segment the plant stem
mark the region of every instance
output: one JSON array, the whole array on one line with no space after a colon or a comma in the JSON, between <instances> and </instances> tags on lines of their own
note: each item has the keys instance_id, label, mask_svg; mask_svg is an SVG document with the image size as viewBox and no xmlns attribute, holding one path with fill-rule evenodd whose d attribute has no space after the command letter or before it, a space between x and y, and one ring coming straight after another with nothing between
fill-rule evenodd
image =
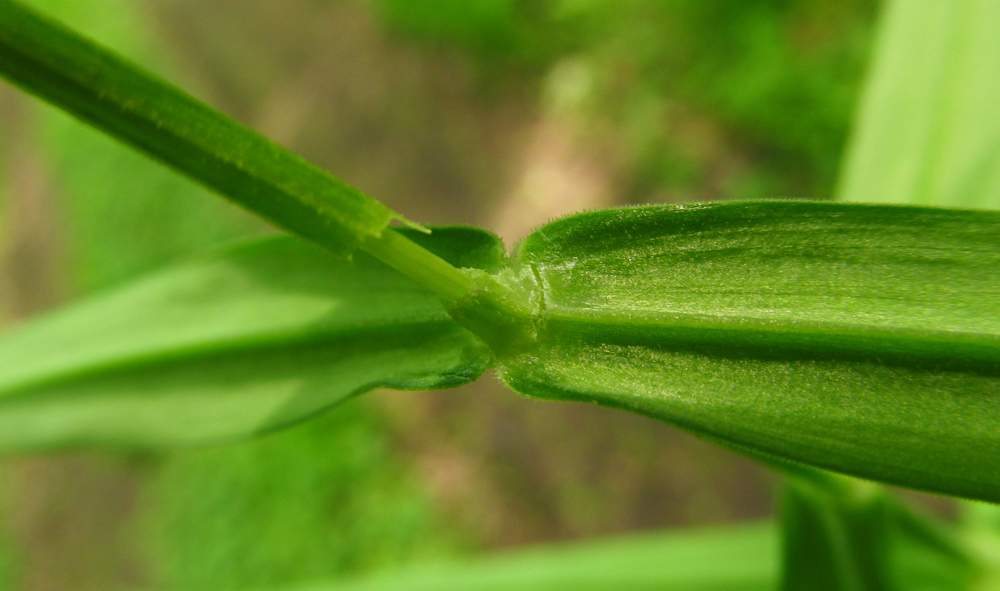
<instances>
[{"instance_id":1,"label":"plant stem","mask_svg":"<svg viewBox=\"0 0 1000 591\"><path fill-rule=\"evenodd\" d=\"M471 279L444 260L388 227L379 236L370 238L362 244L362 249L371 254L383 262L405 274L433 292L446 301L456 300L467 294L472 286Z\"/></svg>"},{"instance_id":2,"label":"plant stem","mask_svg":"<svg viewBox=\"0 0 1000 591\"><path fill-rule=\"evenodd\" d=\"M0 76L118 139L142 151L280 227L313 242L345 258L360 246L445 298L457 298L469 291L469 280L450 264L386 227L401 215L281 146L242 125L136 65L14 0L0 0Z\"/></svg>"}]
</instances>

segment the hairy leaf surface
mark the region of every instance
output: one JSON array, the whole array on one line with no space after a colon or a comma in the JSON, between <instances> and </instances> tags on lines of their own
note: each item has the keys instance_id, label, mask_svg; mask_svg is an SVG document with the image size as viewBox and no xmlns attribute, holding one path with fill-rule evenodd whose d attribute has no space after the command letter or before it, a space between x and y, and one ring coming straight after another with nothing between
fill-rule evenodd
<instances>
[{"instance_id":1,"label":"hairy leaf surface","mask_svg":"<svg viewBox=\"0 0 1000 591\"><path fill-rule=\"evenodd\" d=\"M925 208L796 202L759 202L679 206L657 206L600 211L562 219L538 229L519 247L508 273L509 283L533 283L539 295L534 315L522 330L531 338L516 347L499 348L502 376L514 390L542 398L590 401L643 413L737 448L903 486L1000 502L1000 426L1000 213Z\"/></svg>"},{"instance_id":2,"label":"hairy leaf surface","mask_svg":"<svg viewBox=\"0 0 1000 591\"><path fill-rule=\"evenodd\" d=\"M396 271L361 253L352 265L298 239L277 238L241 246L194 263L164 271L125 288L96 297L15 330L0 342L0 450L92 443L151 445L185 444L252 434L296 421L371 388L426 389L452 387L476 379L489 364L490 352L477 338L451 320L436 297ZM430 236L409 232L411 237L457 265L496 269L505 252L499 240L482 230L440 229Z\"/></svg>"}]
</instances>

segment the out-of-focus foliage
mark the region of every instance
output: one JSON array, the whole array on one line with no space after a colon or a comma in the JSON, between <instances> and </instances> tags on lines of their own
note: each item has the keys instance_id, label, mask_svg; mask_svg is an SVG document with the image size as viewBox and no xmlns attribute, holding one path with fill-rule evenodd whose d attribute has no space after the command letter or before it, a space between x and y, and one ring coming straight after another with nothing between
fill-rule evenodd
<instances>
[{"instance_id":1,"label":"out-of-focus foliage","mask_svg":"<svg viewBox=\"0 0 1000 591\"><path fill-rule=\"evenodd\" d=\"M9 532L3 531L0 535L0 591L9 591L17 588L16 585L19 579L19 572L21 553L15 542L11 542L11 536ZM4 491L0 488L0 495Z\"/></svg>"},{"instance_id":2,"label":"out-of-focus foliage","mask_svg":"<svg viewBox=\"0 0 1000 591\"><path fill-rule=\"evenodd\" d=\"M185 590L251 589L353 573L363 573L405 562L453 554L458 540L450 538L428 510L425 493L396 453L388 425L362 399L345 404L341 409L291 429L246 444L181 452L168 458L149 484L147 522L157 559L159 588Z\"/></svg>"},{"instance_id":3,"label":"out-of-focus foliage","mask_svg":"<svg viewBox=\"0 0 1000 591\"><path fill-rule=\"evenodd\" d=\"M908 504L886 489L870 483L829 474L793 468L788 475L781 505L782 565L781 589L785 591L807 590L814 591L956 591L975 588L984 582L985 570L968 554L966 545L947 526Z\"/></svg>"},{"instance_id":4,"label":"out-of-focus foliage","mask_svg":"<svg viewBox=\"0 0 1000 591\"><path fill-rule=\"evenodd\" d=\"M963 538L979 559L986 567L982 580L979 584L981 589L993 589L1000 588L1000 506L993 504L967 502L960 505L959 531Z\"/></svg>"},{"instance_id":5,"label":"out-of-focus foliage","mask_svg":"<svg viewBox=\"0 0 1000 591\"><path fill-rule=\"evenodd\" d=\"M118 283L180 257L236 239L262 233L264 227L258 220L215 197L188 180L55 109L38 103L38 124L41 130L51 185L61 207L61 225L70 262L71 292L79 293ZM144 22L136 4L121 0L35 0L31 3L117 50L159 70L162 63L150 36L143 34Z\"/></svg>"},{"instance_id":6,"label":"out-of-focus foliage","mask_svg":"<svg viewBox=\"0 0 1000 591\"><path fill-rule=\"evenodd\" d=\"M149 494L137 518L152 525L157 549L148 556L158 581L183 583L187 589L224 589L296 581L312 576L330 576L396 562L449 545L450 533L436 521L429 503L390 444L391 439L370 406L357 405L341 415L258 442L163 457L153 463ZM180 176L49 106L36 103L33 121L40 133L43 163L59 209L60 242L69 262L71 296L106 288L193 253L267 231L259 221ZM163 71L164 61L139 4L125 0L31 0L32 4L152 69ZM22 541L12 536L10 555L17 559ZM366 560L353 553L360 548L370 555Z\"/></svg>"},{"instance_id":7,"label":"out-of-focus foliage","mask_svg":"<svg viewBox=\"0 0 1000 591\"><path fill-rule=\"evenodd\" d=\"M393 570L364 578L322 582L279 588L284 591L504 591L511 589L530 591L607 591L650 591L656 589L687 591L773 591L780 588L779 536L774 523L750 523L721 527L639 534L624 537L520 549L471 560L432 564ZM898 524L886 531L884 554L894 575L895 585L873 587L827 578L808 586L787 588L816 590L904 589L908 591L956 591L969 588L970 576L969 565L935 547L932 542Z\"/></svg>"},{"instance_id":8,"label":"out-of-focus foliage","mask_svg":"<svg viewBox=\"0 0 1000 591\"><path fill-rule=\"evenodd\" d=\"M429 566L388 573L363 580L305 585L281 591L505 591L514 589L526 591L650 591L656 589L688 591L765 591L774 589L777 570L778 540L772 524L754 523L716 528L641 534L620 538L545 547L527 548L478 560Z\"/></svg>"},{"instance_id":9,"label":"out-of-focus foliage","mask_svg":"<svg viewBox=\"0 0 1000 591\"><path fill-rule=\"evenodd\" d=\"M375 0L388 23L402 32L442 45L454 45L482 60L493 70L504 67L535 68L543 66L564 50L580 44L579 32L562 18L555 3L548 0L537 2L522 2L518 0L438 0L427 2L410 2L406 0Z\"/></svg>"},{"instance_id":10,"label":"out-of-focus foliage","mask_svg":"<svg viewBox=\"0 0 1000 591\"><path fill-rule=\"evenodd\" d=\"M838 198L851 201L907 203L959 207L1000 208L1000 56L1000 3L989 0L954 2L948 0L898 1L888 2L884 26L859 114L857 131L846 157Z\"/></svg>"},{"instance_id":11,"label":"out-of-focus foliage","mask_svg":"<svg viewBox=\"0 0 1000 591\"><path fill-rule=\"evenodd\" d=\"M643 201L679 198L830 197L858 86L868 55L869 37L876 4L869 0L851 0L847 2L759 0L738 3L695 0L549 0L541 2L482 0L413 3L402 0L375 0L389 23L405 34L468 50L482 62L485 78L529 70L549 73L548 87L578 115L603 128L611 127L622 146L629 201ZM705 193L713 176L723 176L727 186Z\"/></svg>"}]
</instances>

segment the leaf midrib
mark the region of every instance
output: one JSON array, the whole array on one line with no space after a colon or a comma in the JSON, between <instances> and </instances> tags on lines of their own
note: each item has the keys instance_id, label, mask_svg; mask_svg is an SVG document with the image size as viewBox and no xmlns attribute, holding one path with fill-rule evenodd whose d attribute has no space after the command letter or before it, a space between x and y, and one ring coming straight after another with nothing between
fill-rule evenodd
<instances>
[{"instance_id":1,"label":"leaf midrib","mask_svg":"<svg viewBox=\"0 0 1000 591\"><path fill-rule=\"evenodd\" d=\"M791 349L810 344L810 350L798 351L795 356L871 358L880 361L888 361L893 358L910 359L908 365L919 365L930 359L967 366L974 365L996 366L992 370L1000 369L1000 336L990 333L886 327L850 323L754 318L754 317L631 310L613 311L605 309L567 308L556 305L549 301L541 318L545 333L555 338L573 335L613 342L628 341L657 343L659 347L722 346L734 352L746 347L748 353L759 354L758 347L767 345L775 350Z\"/></svg>"}]
</instances>

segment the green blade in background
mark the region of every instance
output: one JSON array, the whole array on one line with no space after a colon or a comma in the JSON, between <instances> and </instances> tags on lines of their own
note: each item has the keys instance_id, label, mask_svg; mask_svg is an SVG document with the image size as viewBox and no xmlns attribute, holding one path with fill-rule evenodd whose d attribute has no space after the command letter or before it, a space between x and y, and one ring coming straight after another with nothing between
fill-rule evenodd
<instances>
[{"instance_id":1,"label":"green blade in background","mask_svg":"<svg viewBox=\"0 0 1000 591\"><path fill-rule=\"evenodd\" d=\"M1000 502L1000 471L994 470L1000 450L1000 213L911 207L775 201L630 208L575 215L543 226L523 242L513 260L508 282L535 283L540 302L529 325L532 340L499 352L501 376L517 391L541 398L589 401L642 413L738 448L905 487Z\"/></svg>"},{"instance_id":2,"label":"green blade in background","mask_svg":"<svg viewBox=\"0 0 1000 591\"><path fill-rule=\"evenodd\" d=\"M807 480L791 477L786 479L781 502L782 560L782 590L787 591L885 591L896 588L890 565L890 529L892 525L888 496L879 488L866 483L849 482L845 487L826 487Z\"/></svg>"},{"instance_id":3,"label":"green blade in background","mask_svg":"<svg viewBox=\"0 0 1000 591\"><path fill-rule=\"evenodd\" d=\"M969 552L969 547L952 532L951 527L911 507L881 486L823 472L804 469L788 473L781 506L782 569L781 588L787 591L917 591L964 591L982 583L984 571Z\"/></svg>"},{"instance_id":4,"label":"green blade in background","mask_svg":"<svg viewBox=\"0 0 1000 591\"><path fill-rule=\"evenodd\" d=\"M1000 4L992 0L891 0L886 7L873 66L862 98L854 135L848 147L837 196L840 200L946 205L960 207L1000 207L1000 58Z\"/></svg>"},{"instance_id":5,"label":"green blade in background","mask_svg":"<svg viewBox=\"0 0 1000 591\"><path fill-rule=\"evenodd\" d=\"M355 264L344 263L328 253L296 239L277 238L242 246L195 263L166 270L122 289L98 296L12 331L0 343L0 450L19 450L77 444L106 443L147 446L186 444L253 434L300 420L360 392L381 386L403 389L446 388L476 379L489 364L490 352L480 341L449 318L436 296L371 257L359 254ZM495 268L503 257L503 246L495 236L476 229L440 229L431 236L409 233L416 240L457 265Z\"/></svg>"},{"instance_id":6,"label":"green blade in background","mask_svg":"<svg viewBox=\"0 0 1000 591\"><path fill-rule=\"evenodd\" d=\"M689 531L636 535L616 540L601 540L557 546L521 549L466 563L412 568L352 582L335 582L290 588L282 591L522 591L655 591L665 589L673 591L768 591L775 589L778 547L774 525L761 523Z\"/></svg>"},{"instance_id":7,"label":"green blade in background","mask_svg":"<svg viewBox=\"0 0 1000 591\"><path fill-rule=\"evenodd\" d=\"M618 538L521 548L467 561L410 567L353 580L332 581L284 588L280 591L583 591L775 591L779 585L779 541L777 529L772 522L765 522L631 535ZM900 559L901 577L910 591L950 591L962 588L953 586L952 567L926 560L927 553L909 545L894 548Z\"/></svg>"}]
</instances>

